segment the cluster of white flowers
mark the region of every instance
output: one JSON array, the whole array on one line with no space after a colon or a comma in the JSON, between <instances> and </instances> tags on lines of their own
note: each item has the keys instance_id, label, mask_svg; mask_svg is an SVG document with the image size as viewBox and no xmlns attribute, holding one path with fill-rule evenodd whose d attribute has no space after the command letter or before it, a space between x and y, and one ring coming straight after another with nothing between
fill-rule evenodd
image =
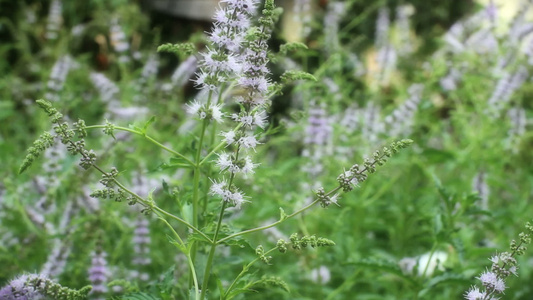
<instances>
[{"instance_id":1,"label":"cluster of white flowers","mask_svg":"<svg viewBox=\"0 0 533 300\"><path fill-rule=\"evenodd\" d=\"M529 74L528 70L523 66L517 69L512 75L508 73L504 73L498 82L488 102L490 115L494 117L498 117L505 106L510 100L515 91L519 89L528 78Z\"/></svg>"},{"instance_id":2,"label":"cluster of white flowers","mask_svg":"<svg viewBox=\"0 0 533 300\"><path fill-rule=\"evenodd\" d=\"M219 123L223 123L223 118L225 114L221 110L223 104L210 104L208 108L206 104L201 104L199 101L195 100L194 101L186 105L186 112L192 115L196 115L200 119L204 119L209 118L207 119L213 120Z\"/></svg>"},{"instance_id":3,"label":"cluster of white flowers","mask_svg":"<svg viewBox=\"0 0 533 300\"><path fill-rule=\"evenodd\" d=\"M246 197L241 191L234 187L232 189L228 189L228 183L225 179L218 182L212 180L212 185L211 185L209 194L218 196L222 197L222 201L228 202L234 205L239 210L244 202L249 202Z\"/></svg>"},{"instance_id":4,"label":"cluster of white flowers","mask_svg":"<svg viewBox=\"0 0 533 300\"><path fill-rule=\"evenodd\" d=\"M251 159L249 155L241 159L237 159L233 154L229 154L225 152L221 152L223 153L218 154L218 158L216 162L216 166L218 166L221 170L221 172L239 173L248 174L253 174L255 167L259 164L254 164Z\"/></svg>"}]
</instances>

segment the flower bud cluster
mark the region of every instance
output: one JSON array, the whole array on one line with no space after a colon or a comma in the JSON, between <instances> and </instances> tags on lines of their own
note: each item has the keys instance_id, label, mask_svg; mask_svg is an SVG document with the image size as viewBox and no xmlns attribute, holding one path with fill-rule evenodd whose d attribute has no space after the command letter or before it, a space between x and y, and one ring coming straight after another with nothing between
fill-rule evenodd
<instances>
[{"instance_id":1,"label":"flower bud cluster","mask_svg":"<svg viewBox=\"0 0 533 300\"><path fill-rule=\"evenodd\" d=\"M320 237L316 237L315 235L299 237L296 232L289 237L289 241L287 241L280 239L277 243L278 250L282 253L285 253L289 247L296 250L300 250L309 246L313 248L329 246L333 246L336 244L331 240Z\"/></svg>"},{"instance_id":2,"label":"flower bud cluster","mask_svg":"<svg viewBox=\"0 0 533 300\"><path fill-rule=\"evenodd\" d=\"M381 166L385 164L389 157L399 152L399 150L407 147L413 143L413 141L408 139L393 142L389 147L383 147L381 151L380 150L373 152L372 159L366 158L364 161L364 167L362 168L358 164L354 164L348 171L345 171L338 176L337 179L340 188L345 192L349 192L360 183L365 181L368 176L366 173L374 173L376 170L376 166ZM330 198L335 198L334 202L328 197L323 188L322 188L317 191L317 196L320 202L323 207L329 205L328 203L332 202L336 203L336 195Z\"/></svg>"},{"instance_id":3,"label":"flower bud cluster","mask_svg":"<svg viewBox=\"0 0 533 300\"><path fill-rule=\"evenodd\" d=\"M332 195L334 196L329 196L329 194L326 194L323 187L321 187L316 191L316 195L319 200L321 207L325 208L332 204L333 203L337 205L339 195L338 194Z\"/></svg>"},{"instance_id":4,"label":"flower bud cluster","mask_svg":"<svg viewBox=\"0 0 533 300\"><path fill-rule=\"evenodd\" d=\"M256 248L255 252L257 256L258 255L261 261L265 263L266 264L270 264L270 260L272 259L272 256L265 255L265 253L264 249L262 245L260 245Z\"/></svg>"},{"instance_id":5,"label":"flower bud cluster","mask_svg":"<svg viewBox=\"0 0 533 300\"><path fill-rule=\"evenodd\" d=\"M19 174L20 173L24 172L33 162L36 159L48 148L54 144L54 136L47 132L44 132L33 144L28 150L28 153L23 162L19 170Z\"/></svg>"},{"instance_id":6,"label":"flower bud cluster","mask_svg":"<svg viewBox=\"0 0 533 300\"><path fill-rule=\"evenodd\" d=\"M36 274L28 274L26 275L22 275L13 280L7 285L0 289L0 299L5 300L30 299L39 299L45 297L58 300L77 300L86 299L91 289L90 285L79 290L75 290L64 287L59 284L54 282L44 275Z\"/></svg>"}]
</instances>

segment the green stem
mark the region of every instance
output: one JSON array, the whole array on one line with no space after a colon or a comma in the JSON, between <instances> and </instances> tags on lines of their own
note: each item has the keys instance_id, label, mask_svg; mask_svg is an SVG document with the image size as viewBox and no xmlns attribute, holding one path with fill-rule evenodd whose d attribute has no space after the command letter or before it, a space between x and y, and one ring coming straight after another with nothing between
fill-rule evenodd
<instances>
[{"instance_id":1,"label":"green stem","mask_svg":"<svg viewBox=\"0 0 533 300\"><path fill-rule=\"evenodd\" d=\"M437 242L434 242L432 249L431 249L429 257L423 272L421 277L423 278L425 277L433 256L436 250L438 245Z\"/></svg>"},{"instance_id":2,"label":"green stem","mask_svg":"<svg viewBox=\"0 0 533 300\"><path fill-rule=\"evenodd\" d=\"M133 196L142 203L143 206L151 208L156 211L165 215L183 224L189 228L196 233L202 236L207 241L211 243L214 242L210 238L197 228L186 221L174 215L167 212L151 202L146 201L145 199L135 193L131 191L115 179L113 181L115 184L126 192ZM106 174L105 172L95 165L92 166L104 174Z\"/></svg>"},{"instance_id":3,"label":"green stem","mask_svg":"<svg viewBox=\"0 0 533 300\"><path fill-rule=\"evenodd\" d=\"M260 258L258 257L245 266L244 266L242 271L240 273L234 280L228 288L224 294L222 298L223 300L227 299L227 298L229 294L233 288L237 283L237 282L249 269L253 264L260 260ZM264 255L266 255L278 249L278 247L276 247L264 253Z\"/></svg>"},{"instance_id":4,"label":"green stem","mask_svg":"<svg viewBox=\"0 0 533 300\"><path fill-rule=\"evenodd\" d=\"M201 299L199 298L200 294L199 291L199 287L198 283L197 276L194 266L194 263L189 253L188 255L186 255L190 270L192 276L195 289L195 299L197 300Z\"/></svg>"},{"instance_id":5,"label":"green stem","mask_svg":"<svg viewBox=\"0 0 533 300\"><path fill-rule=\"evenodd\" d=\"M311 203L296 211L291 214L286 216L286 217L268 225L263 226L243 231L230 235L218 241L217 242L217 243L221 243L227 240L229 240L235 237L255 232L267 229L278 225L282 223L286 220L291 218L301 213L310 208L320 201L318 198ZM326 192L326 196L330 196L342 188L339 186L332 190L327 193Z\"/></svg>"},{"instance_id":6,"label":"green stem","mask_svg":"<svg viewBox=\"0 0 533 300\"><path fill-rule=\"evenodd\" d=\"M206 292L208 287L208 283L211 271L211 269L214 257L215 250L217 245L216 241L220 230L224 212L226 205L226 201L223 201L221 208L217 225L211 246L211 247L205 269L204 276L202 284L202 288L200 298L200 300L204 300Z\"/></svg>"},{"instance_id":7,"label":"green stem","mask_svg":"<svg viewBox=\"0 0 533 300\"><path fill-rule=\"evenodd\" d=\"M161 148L185 160L189 165L194 166L195 164L189 159L182 154L165 146L151 137L147 135L146 134L136 130L124 127L118 126L114 126L115 129L128 132L142 136L148 140L149 141ZM106 128L106 125L94 125L90 126L87 126L86 129L99 129Z\"/></svg>"},{"instance_id":8,"label":"green stem","mask_svg":"<svg viewBox=\"0 0 533 300\"><path fill-rule=\"evenodd\" d=\"M277 221L268 225L263 226L243 231L233 234L217 241L217 243L221 243L225 241L229 240L235 237L255 232L267 229L276 226L280 224L286 220L295 216L304 211L308 209L320 201L317 199L308 205L296 211L291 214L286 216L286 218Z\"/></svg>"}]
</instances>

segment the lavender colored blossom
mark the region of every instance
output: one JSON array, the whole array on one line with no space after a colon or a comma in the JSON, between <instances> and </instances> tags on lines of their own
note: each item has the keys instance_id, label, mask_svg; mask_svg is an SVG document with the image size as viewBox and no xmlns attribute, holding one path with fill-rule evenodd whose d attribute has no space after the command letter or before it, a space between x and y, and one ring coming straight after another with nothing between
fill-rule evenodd
<instances>
[{"instance_id":1,"label":"lavender colored blossom","mask_svg":"<svg viewBox=\"0 0 533 300\"><path fill-rule=\"evenodd\" d=\"M398 55L396 50L389 42L387 44L380 48L378 50L376 58L376 63L379 68L378 80L380 84L388 84L390 80L390 76L393 70L396 68Z\"/></svg>"},{"instance_id":2,"label":"lavender colored blossom","mask_svg":"<svg viewBox=\"0 0 533 300\"><path fill-rule=\"evenodd\" d=\"M495 4L494 1L495 0L490 0L489 3L485 9L485 12L490 22L492 27L496 27L497 23L498 15L498 9Z\"/></svg>"},{"instance_id":3,"label":"lavender colored blossom","mask_svg":"<svg viewBox=\"0 0 533 300\"><path fill-rule=\"evenodd\" d=\"M159 66L160 60L159 62L159 57L155 54L151 54L146 61L141 72L141 73L140 77L138 81L141 85L144 85L152 80L157 74Z\"/></svg>"},{"instance_id":4,"label":"lavender colored blossom","mask_svg":"<svg viewBox=\"0 0 533 300\"><path fill-rule=\"evenodd\" d=\"M360 112L356 104L353 104L345 109L341 117L340 116L340 120L339 124L342 129L343 127L348 135L355 132L359 127L360 120L361 116L360 117ZM341 139L345 140L347 137L347 135L343 135L342 134Z\"/></svg>"},{"instance_id":5,"label":"lavender colored blossom","mask_svg":"<svg viewBox=\"0 0 533 300\"><path fill-rule=\"evenodd\" d=\"M498 53L498 49L499 45L498 41L491 30L487 28L482 28L471 35L465 40L464 44L466 48L471 49L480 54Z\"/></svg>"},{"instance_id":6,"label":"lavender colored blossom","mask_svg":"<svg viewBox=\"0 0 533 300\"><path fill-rule=\"evenodd\" d=\"M378 16L376 22L375 45L377 49L384 47L388 43L390 26L390 11L388 7L384 6L379 9Z\"/></svg>"},{"instance_id":7,"label":"lavender colored blossom","mask_svg":"<svg viewBox=\"0 0 533 300\"><path fill-rule=\"evenodd\" d=\"M39 288L32 283L35 280L44 281L48 281L49 279L42 275L34 274L30 274L26 275L22 275L14 279L7 285L0 290L0 300L26 300L41 299L45 299L43 295L40 293Z\"/></svg>"},{"instance_id":8,"label":"lavender colored blossom","mask_svg":"<svg viewBox=\"0 0 533 300\"><path fill-rule=\"evenodd\" d=\"M398 37L399 42L399 46L398 51L401 56L406 55L412 53L413 49L412 42L410 36L410 18L414 13L414 7L411 5L401 5L396 8L396 18L395 20L396 34Z\"/></svg>"},{"instance_id":9,"label":"lavender colored blossom","mask_svg":"<svg viewBox=\"0 0 533 300\"><path fill-rule=\"evenodd\" d=\"M510 28L508 32L509 40L512 43L516 43L520 41L523 36L524 31L525 19L527 13L530 9L532 5L531 1L522 1L518 10L511 23Z\"/></svg>"},{"instance_id":10,"label":"lavender colored blossom","mask_svg":"<svg viewBox=\"0 0 533 300\"><path fill-rule=\"evenodd\" d=\"M418 109L418 106L421 100L421 95L423 91L424 86L420 84L413 84L408 88L409 98L384 119L388 127L388 133L392 136L397 136L404 135L408 134L412 125L414 115Z\"/></svg>"},{"instance_id":11,"label":"lavender colored blossom","mask_svg":"<svg viewBox=\"0 0 533 300\"><path fill-rule=\"evenodd\" d=\"M55 239L53 249L51 253L49 254L46 262L43 266L41 270L41 274L48 276L51 278L58 278L64 271L66 263L71 251L71 243L68 241L62 241L59 239Z\"/></svg>"},{"instance_id":12,"label":"lavender colored blossom","mask_svg":"<svg viewBox=\"0 0 533 300\"><path fill-rule=\"evenodd\" d=\"M53 0L50 4L50 6L47 23L46 28L45 37L49 40L54 40L58 38L60 29L63 22L62 11L62 4L61 0Z\"/></svg>"},{"instance_id":13,"label":"lavender colored blossom","mask_svg":"<svg viewBox=\"0 0 533 300\"><path fill-rule=\"evenodd\" d=\"M109 278L110 273L107 267L107 262L105 258L107 255L107 253L103 251L96 251L91 254L91 266L88 272L89 280L93 288L90 294L93 295L94 299L104 299L103 295L107 293L108 289L106 284Z\"/></svg>"},{"instance_id":14,"label":"lavender colored blossom","mask_svg":"<svg viewBox=\"0 0 533 300\"><path fill-rule=\"evenodd\" d=\"M363 137L372 143L376 142L378 139L378 135L384 131L384 124L381 122L380 107L371 102L367 104L367 105L362 112L361 119L363 125L361 130Z\"/></svg>"},{"instance_id":15,"label":"lavender colored blossom","mask_svg":"<svg viewBox=\"0 0 533 300\"><path fill-rule=\"evenodd\" d=\"M118 95L120 91L117 85L105 76L104 74L94 72L90 74L90 79L93 84L98 91L103 102L109 105L109 104L119 106L121 105L115 105L118 101Z\"/></svg>"},{"instance_id":16,"label":"lavender colored blossom","mask_svg":"<svg viewBox=\"0 0 533 300\"><path fill-rule=\"evenodd\" d=\"M457 90L459 82L462 78L462 74L457 68L453 67L452 66L445 77L441 78L439 82L442 89L447 92Z\"/></svg>"},{"instance_id":17,"label":"lavender colored blossom","mask_svg":"<svg viewBox=\"0 0 533 300\"><path fill-rule=\"evenodd\" d=\"M151 240L150 237L149 220L143 215L139 215L135 223L134 235L132 242L133 242L134 256L132 263L139 268L143 268L151 264L150 252L150 248L149 248ZM145 281L149 280L149 274L145 272L138 272L137 276L140 280Z\"/></svg>"},{"instance_id":18,"label":"lavender colored blossom","mask_svg":"<svg viewBox=\"0 0 533 300\"><path fill-rule=\"evenodd\" d=\"M45 96L49 101L59 101L59 92L62 90L67 77L70 70L78 67L78 65L68 54L59 58L54 65L51 72L47 85L48 90Z\"/></svg>"},{"instance_id":19,"label":"lavender colored blossom","mask_svg":"<svg viewBox=\"0 0 533 300\"><path fill-rule=\"evenodd\" d=\"M510 274L517 276L518 265L514 255L520 255L520 251L511 253L509 252L502 252L491 257L490 260L492 263L490 270L485 270L480 276L475 277L482 282L483 290L475 286L471 287L464 295L466 300L475 299L500 299L495 296L503 294L506 288L505 280ZM522 233L521 236L521 246L524 241L529 240L529 235ZM516 242L512 241L511 248L516 247ZM529 224L525 227L531 228Z\"/></svg>"},{"instance_id":20,"label":"lavender colored blossom","mask_svg":"<svg viewBox=\"0 0 533 300\"><path fill-rule=\"evenodd\" d=\"M526 132L527 121L526 112L524 108L515 107L508 110L507 115L510 122L511 126L508 132L508 135L506 139L508 149L515 153L519 152L519 145L521 138Z\"/></svg>"},{"instance_id":21,"label":"lavender colored blossom","mask_svg":"<svg viewBox=\"0 0 533 300\"><path fill-rule=\"evenodd\" d=\"M514 92L520 88L528 77L529 75L528 70L524 66L520 66L511 76L509 73L505 73L498 82L491 96L488 101L489 111L493 117L498 116L503 109L505 105L509 102Z\"/></svg>"},{"instance_id":22,"label":"lavender colored blossom","mask_svg":"<svg viewBox=\"0 0 533 300\"><path fill-rule=\"evenodd\" d=\"M326 112L323 108L315 107L309 110L308 124L305 130L305 136L303 142L306 144L323 145L327 144L331 136L333 130L331 125L327 117Z\"/></svg>"}]
</instances>

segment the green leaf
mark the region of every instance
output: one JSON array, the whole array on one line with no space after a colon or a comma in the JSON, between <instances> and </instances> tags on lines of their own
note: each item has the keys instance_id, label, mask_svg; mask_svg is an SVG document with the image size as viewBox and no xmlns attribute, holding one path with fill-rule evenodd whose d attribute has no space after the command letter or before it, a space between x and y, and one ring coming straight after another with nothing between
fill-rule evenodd
<instances>
[{"instance_id":1,"label":"green leaf","mask_svg":"<svg viewBox=\"0 0 533 300\"><path fill-rule=\"evenodd\" d=\"M201 235L197 233L191 233L190 235L189 233L188 240L191 241L198 241L205 242L209 243L209 241L207 240Z\"/></svg>"},{"instance_id":2,"label":"green leaf","mask_svg":"<svg viewBox=\"0 0 533 300\"><path fill-rule=\"evenodd\" d=\"M279 209L280 211L280 221L282 221L286 219L287 219L287 215L283 209L283 208L280 207Z\"/></svg>"},{"instance_id":3,"label":"green leaf","mask_svg":"<svg viewBox=\"0 0 533 300\"><path fill-rule=\"evenodd\" d=\"M167 234L167 238L171 244L175 245L182 253L186 253L188 252L186 248L183 247L183 245L170 236L168 235Z\"/></svg>"},{"instance_id":4,"label":"green leaf","mask_svg":"<svg viewBox=\"0 0 533 300\"><path fill-rule=\"evenodd\" d=\"M156 118L157 117L153 116L144 124L143 129L143 131L141 132L146 133L146 131L151 124L155 122Z\"/></svg>"},{"instance_id":5,"label":"green leaf","mask_svg":"<svg viewBox=\"0 0 533 300\"><path fill-rule=\"evenodd\" d=\"M166 294L170 294L175 284L175 279L174 274L176 266L172 265L165 273L163 273L162 277L158 283L157 285L162 293Z\"/></svg>"}]
</instances>

